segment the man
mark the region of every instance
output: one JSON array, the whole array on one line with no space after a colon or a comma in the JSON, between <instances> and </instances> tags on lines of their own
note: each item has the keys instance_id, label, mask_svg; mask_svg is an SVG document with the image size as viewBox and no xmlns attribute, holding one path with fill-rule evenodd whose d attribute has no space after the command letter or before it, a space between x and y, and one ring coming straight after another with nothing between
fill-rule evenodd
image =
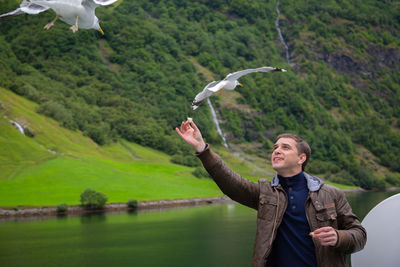
<instances>
[{"instance_id":1,"label":"man","mask_svg":"<svg viewBox=\"0 0 400 267\"><path fill-rule=\"evenodd\" d=\"M253 257L253 266L299 267L304 266L335 267L346 266L346 255L362 249L366 242L366 231L361 225L359 220L353 213L342 191L332 186L324 184L319 178L307 174L304 169L311 155L311 150L308 144L297 136L290 134L279 135L274 146L271 158L272 166L277 173L270 183L263 179L256 183L243 178L232 170L205 143L199 130L192 120L181 123L180 129L175 128L181 138L194 148L198 157L202 162L205 168L222 191L232 199L242 204L257 210L257 229Z\"/></svg>"}]
</instances>

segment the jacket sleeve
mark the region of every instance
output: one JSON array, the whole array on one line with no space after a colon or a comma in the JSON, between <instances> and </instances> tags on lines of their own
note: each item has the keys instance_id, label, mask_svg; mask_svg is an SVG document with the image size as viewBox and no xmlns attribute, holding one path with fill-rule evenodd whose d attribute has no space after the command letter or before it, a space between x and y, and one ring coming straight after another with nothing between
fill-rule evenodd
<instances>
[{"instance_id":1,"label":"jacket sleeve","mask_svg":"<svg viewBox=\"0 0 400 267\"><path fill-rule=\"evenodd\" d=\"M337 196L336 203L337 207L338 231L337 229L338 237L338 241L336 245L337 248L347 254L353 253L358 251L362 249L365 245L367 240L367 234L365 228L361 224L357 216L353 213L351 208L345 196L343 191L337 190Z\"/></svg>"},{"instance_id":2,"label":"jacket sleeve","mask_svg":"<svg viewBox=\"0 0 400 267\"><path fill-rule=\"evenodd\" d=\"M215 153L207 145L206 149L202 152L195 154L201 160L204 167L221 190L225 194L233 200L238 202L251 208L257 209L259 201L259 187L258 183L252 182L242 177L227 166L225 162Z\"/></svg>"}]
</instances>

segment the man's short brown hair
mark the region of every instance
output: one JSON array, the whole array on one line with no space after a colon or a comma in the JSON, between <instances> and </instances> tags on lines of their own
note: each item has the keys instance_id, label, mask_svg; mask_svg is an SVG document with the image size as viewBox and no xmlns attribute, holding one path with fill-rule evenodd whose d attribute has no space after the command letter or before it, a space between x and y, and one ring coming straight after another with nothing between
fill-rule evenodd
<instances>
[{"instance_id":1,"label":"man's short brown hair","mask_svg":"<svg viewBox=\"0 0 400 267\"><path fill-rule=\"evenodd\" d=\"M288 133L284 133L279 135L276 140L277 141L281 138L290 138L296 141L296 146L299 155L303 153L306 155L306 160L303 162L302 167L303 172L311 156L311 149L307 142L302 139L296 135Z\"/></svg>"}]
</instances>

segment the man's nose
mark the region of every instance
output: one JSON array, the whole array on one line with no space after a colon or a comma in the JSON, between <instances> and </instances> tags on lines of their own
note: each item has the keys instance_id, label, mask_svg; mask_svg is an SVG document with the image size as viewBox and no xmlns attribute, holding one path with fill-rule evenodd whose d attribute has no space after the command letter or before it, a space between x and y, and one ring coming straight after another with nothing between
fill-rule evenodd
<instances>
[{"instance_id":1,"label":"man's nose","mask_svg":"<svg viewBox=\"0 0 400 267\"><path fill-rule=\"evenodd\" d=\"M279 148L277 148L273 151L273 155L277 155L281 154L281 152Z\"/></svg>"}]
</instances>

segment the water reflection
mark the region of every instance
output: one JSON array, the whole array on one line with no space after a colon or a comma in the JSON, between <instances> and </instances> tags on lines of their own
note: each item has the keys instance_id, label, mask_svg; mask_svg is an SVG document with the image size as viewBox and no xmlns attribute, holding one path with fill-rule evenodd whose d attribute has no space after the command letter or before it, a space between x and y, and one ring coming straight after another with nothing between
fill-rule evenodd
<instances>
[{"instance_id":1,"label":"water reflection","mask_svg":"<svg viewBox=\"0 0 400 267\"><path fill-rule=\"evenodd\" d=\"M80 216L80 220L82 224L89 224L105 222L106 220L106 214L103 212L95 212L97 213L93 213L85 214Z\"/></svg>"},{"instance_id":2,"label":"water reflection","mask_svg":"<svg viewBox=\"0 0 400 267\"><path fill-rule=\"evenodd\" d=\"M347 192L346 197L350 204L352 208L354 213L362 220L367 214L370 210L380 202L389 197L398 193L400 192L398 191L388 190L386 191L378 191L364 192L348 193Z\"/></svg>"},{"instance_id":3,"label":"water reflection","mask_svg":"<svg viewBox=\"0 0 400 267\"><path fill-rule=\"evenodd\" d=\"M72 215L57 217L42 217L19 220L0 221L0 258L1 266L31 266L173 266L251 266L252 253L256 229L256 212L244 206L231 204L224 204L175 209L108 213L88 214L82 216ZM383 192L353 193L346 195L354 211L361 219L378 203L396 192L385 191Z\"/></svg>"}]
</instances>

